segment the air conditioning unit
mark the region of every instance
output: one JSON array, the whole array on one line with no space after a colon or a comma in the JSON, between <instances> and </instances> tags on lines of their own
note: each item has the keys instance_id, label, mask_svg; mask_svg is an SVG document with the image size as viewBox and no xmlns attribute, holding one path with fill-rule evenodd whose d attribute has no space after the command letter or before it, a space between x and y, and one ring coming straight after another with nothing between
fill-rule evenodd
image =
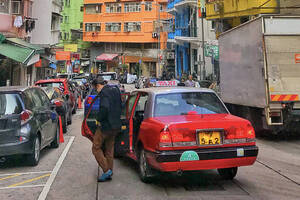
<instances>
[{"instance_id":1,"label":"air conditioning unit","mask_svg":"<svg viewBox=\"0 0 300 200\"><path fill-rule=\"evenodd\" d=\"M167 59L171 60L169 59L175 59L175 53L173 52L168 52L167 55Z\"/></svg>"},{"instance_id":2,"label":"air conditioning unit","mask_svg":"<svg viewBox=\"0 0 300 200\"><path fill-rule=\"evenodd\" d=\"M152 34L152 38L158 38L158 33L157 32L153 32Z\"/></svg>"}]
</instances>

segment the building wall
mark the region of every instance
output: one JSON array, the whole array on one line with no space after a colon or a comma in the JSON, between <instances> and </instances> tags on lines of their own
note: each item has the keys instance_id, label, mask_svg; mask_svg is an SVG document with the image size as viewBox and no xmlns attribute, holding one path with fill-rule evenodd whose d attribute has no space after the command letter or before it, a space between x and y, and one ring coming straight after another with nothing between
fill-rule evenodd
<instances>
[{"instance_id":1,"label":"building wall","mask_svg":"<svg viewBox=\"0 0 300 200\"><path fill-rule=\"evenodd\" d=\"M62 6L61 1L57 0L52 0L48 1L42 0L36 0L34 4L33 5L33 17L38 19L36 22L36 27L32 33L32 38L31 42L35 44L39 44L46 47L50 47L51 46L59 43L60 27L60 18L59 14L62 8Z\"/></svg>"},{"instance_id":2,"label":"building wall","mask_svg":"<svg viewBox=\"0 0 300 200\"><path fill-rule=\"evenodd\" d=\"M128 3L128 1L122 1L118 2L122 5L122 9L121 13L106 13L106 3L111 2L115 3L115 1L109 0L101 0L97 1L93 0L85 0L84 2L85 4L94 3L102 3L101 13L95 14L87 14L85 10L84 15L84 35L83 37L84 41L103 42L120 42L145 43L153 43L158 42L158 39L152 37L152 33L156 32L155 27L154 21L156 21L159 13L160 13L160 19L167 19L168 14L164 12L158 12L158 6L155 5L158 1L153 1L152 7L152 11L145 11L145 5L141 5L141 12L132 12L124 13L124 3ZM124 32L124 22L141 22L141 32ZM105 31L105 22L118 22L122 23L121 30L120 32L109 32ZM85 23L92 23L95 22L101 22L101 31L97 32L87 32L85 29ZM167 37L166 32L161 32L161 40L162 48L165 48L166 44L166 39ZM160 2L164 2L166 7L166 1L159 1ZM138 2L145 2L143 1L135 1Z\"/></svg>"},{"instance_id":3,"label":"building wall","mask_svg":"<svg viewBox=\"0 0 300 200\"><path fill-rule=\"evenodd\" d=\"M63 22L61 24L61 32L62 38L61 43L64 44L77 44L79 49L85 49L89 47L90 43L89 42L85 42L84 43L82 39L75 40L75 41L71 39L72 37L71 29L78 30L83 30L83 11L81 10L83 7L83 0L74 0L70 1L70 6L66 5L66 1L64 1L64 7L62 13L63 18ZM70 38L65 38L65 34L66 32L69 37ZM66 16L68 19L68 21L66 21Z\"/></svg>"},{"instance_id":4,"label":"building wall","mask_svg":"<svg viewBox=\"0 0 300 200\"><path fill-rule=\"evenodd\" d=\"M32 33L31 43L36 44L41 44L45 46L49 46L51 43L51 20L52 15L51 11L52 7L52 3L51 1L39 0L35 0L34 4L33 5L33 17L38 19L36 22L35 28Z\"/></svg>"},{"instance_id":5,"label":"building wall","mask_svg":"<svg viewBox=\"0 0 300 200\"><path fill-rule=\"evenodd\" d=\"M207 19L208 19L231 18L239 16L239 17L244 16L253 16L259 14L277 13L279 12L277 8L278 6L278 0L272 0L268 1L264 0L241 0L237 1L227 0L212 0L207 3L206 4L206 13Z\"/></svg>"},{"instance_id":6,"label":"building wall","mask_svg":"<svg viewBox=\"0 0 300 200\"><path fill-rule=\"evenodd\" d=\"M14 15L12 14L11 5L11 0L8 0L4 2L9 8L8 10L0 12L0 32L6 36L11 37L15 37L22 38L24 39L27 35L26 31L25 30L25 26L23 26L19 28L17 28L13 26L15 18L15 17L20 15L21 16L31 17L31 15L29 12L29 7L31 3L32 5L33 0L32 1L28 0L22 0L21 3L21 13L16 15Z\"/></svg>"}]
</instances>

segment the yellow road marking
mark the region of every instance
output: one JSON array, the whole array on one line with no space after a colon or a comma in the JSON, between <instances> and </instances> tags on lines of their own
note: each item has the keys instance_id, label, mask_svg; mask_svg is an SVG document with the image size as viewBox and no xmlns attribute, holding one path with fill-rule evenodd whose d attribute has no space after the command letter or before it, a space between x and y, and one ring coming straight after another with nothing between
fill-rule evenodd
<instances>
[{"instance_id":1,"label":"yellow road marking","mask_svg":"<svg viewBox=\"0 0 300 200\"><path fill-rule=\"evenodd\" d=\"M0 178L0 181L12 178L22 175L20 174L16 174L14 175L9 176L2 178Z\"/></svg>"},{"instance_id":2,"label":"yellow road marking","mask_svg":"<svg viewBox=\"0 0 300 200\"><path fill-rule=\"evenodd\" d=\"M43 178L51 175L49 174L51 173L47 174L31 179L21 182L11 185L7 186L9 187L7 188L14 187L25 184L26 183L32 182Z\"/></svg>"}]
</instances>

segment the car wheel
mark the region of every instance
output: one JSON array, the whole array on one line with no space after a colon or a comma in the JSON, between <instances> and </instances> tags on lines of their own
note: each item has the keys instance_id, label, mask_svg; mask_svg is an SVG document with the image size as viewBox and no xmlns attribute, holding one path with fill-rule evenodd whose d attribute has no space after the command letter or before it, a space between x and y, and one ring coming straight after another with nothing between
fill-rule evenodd
<instances>
[{"instance_id":1,"label":"car wheel","mask_svg":"<svg viewBox=\"0 0 300 200\"><path fill-rule=\"evenodd\" d=\"M68 116L69 114L68 119L68 125L71 125L72 123L72 112L67 112L69 113Z\"/></svg>"},{"instance_id":2,"label":"car wheel","mask_svg":"<svg viewBox=\"0 0 300 200\"><path fill-rule=\"evenodd\" d=\"M62 125L63 133L67 133L67 117L66 114L63 118L62 116Z\"/></svg>"},{"instance_id":3,"label":"car wheel","mask_svg":"<svg viewBox=\"0 0 300 200\"><path fill-rule=\"evenodd\" d=\"M226 168L218 169L218 172L221 177L226 180L231 180L236 176L238 169L237 167L232 167L234 168Z\"/></svg>"},{"instance_id":4,"label":"car wheel","mask_svg":"<svg viewBox=\"0 0 300 200\"><path fill-rule=\"evenodd\" d=\"M145 183L151 183L154 177L154 175L153 171L149 165L147 161L144 149L141 149L139 155L139 171L140 179Z\"/></svg>"},{"instance_id":5,"label":"car wheel","mask_svg":"<svg viewBox=\"0 0 300 200\"><path fill-rule=\"evenodd\" d=\"M40 140L38 136L37 135L33 142L33 151L32 153L28 155L27 160L29 164L29 165L34 166L38 165L40 158L40 148L41 150L40 144Z\"/></svg>"},{"instance_id":6,"label":"car wheel","mask_svg":"<svg viewBox=\"0 0 300 200\"><path fill-rule=\"evenodd\" d=\"M59 138L60 140L59 136L60 138L59 129L59 125L58 123L56 130L55 138L54 139L51 144L51 147L54 148L58 148L59 146Z\"/></svg>"}]
</instances>

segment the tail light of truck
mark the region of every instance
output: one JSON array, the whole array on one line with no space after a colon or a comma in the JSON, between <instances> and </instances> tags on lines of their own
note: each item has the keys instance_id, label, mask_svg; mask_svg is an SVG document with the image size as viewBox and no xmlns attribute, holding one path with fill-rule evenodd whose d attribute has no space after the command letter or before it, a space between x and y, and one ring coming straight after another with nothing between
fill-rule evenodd
<instances>
[{"instance_id":1,"label":"tail light of truck","mask_svg":"<svg viewBox=\"0 0 300 200\"><path fill-rule=\"evenodd\" d=\"M23 125L29 121L31 119L33 115L31 111L27 110L23 111L20 115L21 123L21 125Z\"/></svg>"},{"instance_id":2,"label":"tail light of truck","mask_svg":"<svg viewBox=\"0 0 300 200\"><path fill-rule=\"evenodd\" d=\"M172 142L171 135L168 129L163 129L160 133L159 147L172 147Z\"/></svg>"},{"instance_id":3,"label":"tail light of truck","mask_svg":"<svg viewBox=\"0 0 300 200\"><path fill-rule=\"evenodd\" d=\"M88 97L86 101L89 106L92 102L93 100L93 98L92 97Z\"/></svg>"},{"instance_id":4,"label":"tail light of truck","mask_svg":"<svg viewBox=\"0 0 300 200\"><path fill-rule=\"evenodd\" d=\"M225 144L238 143L244 143L255 142L255 133L254 129L251 124L247 124L243 126L233 127L225 131L225 138L224 142Z\"/></svg>"}]
</instances>

